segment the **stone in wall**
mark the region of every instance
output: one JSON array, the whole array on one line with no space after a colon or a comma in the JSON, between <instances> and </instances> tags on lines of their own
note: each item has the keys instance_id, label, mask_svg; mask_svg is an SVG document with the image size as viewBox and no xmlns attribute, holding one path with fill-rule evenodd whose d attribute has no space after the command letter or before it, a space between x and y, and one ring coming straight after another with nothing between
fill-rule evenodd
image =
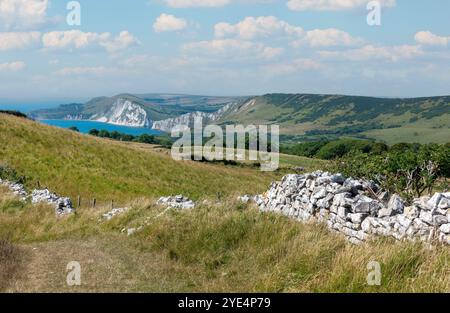
<instances>
[{"instance_id":1,"label":"stone in wall","mask_svg":"<svg viewBox=\"0 0 450 313\"><path fill-rule=\"evenodd\" d=\"M157 204L160 205L170 208L183 209L181 210L187 209L191 209L195 208L195 203L191 200L181 195L176 196L162 197L158 199Z\"/></svg>"},{"instance_id":2,"label":"stone in wall","mask_svg":"<svg viewBox=\"0 0 450 313\"><path fill-rule=\"evenodd\" d=\"M414 240L428 242L439 242L450 245L450 193L437 193L431 197L423 197L415 199L410 206L398 194L390 195L379 187L374 182L347 178L340 174L332 174L327 172L317 171L317 172L300 175L291 174L284 177L281 182L274 182L266 193L259 197L256 201L261 211L279 213L303 222L325 222L329 229L345 235L350 242L357 244L381 236L390 237L400 240Z\"/></svg>"}]
</instances>

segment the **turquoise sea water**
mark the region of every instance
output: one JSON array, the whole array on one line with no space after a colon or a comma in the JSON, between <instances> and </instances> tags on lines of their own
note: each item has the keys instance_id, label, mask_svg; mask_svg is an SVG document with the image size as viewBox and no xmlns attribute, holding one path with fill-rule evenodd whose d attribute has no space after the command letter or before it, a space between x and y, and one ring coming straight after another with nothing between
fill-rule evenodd
<instances>
[{"instance_id":1,"label":"turquoise sea water","mask_svg":"<svg viewBox=\"0 0 450 313\"><path fill-rule=\"evenodd\" d=\"M82 133L88 133L92 129L102 130L106 130L110 132L114 131L118 131L118 132L136 136L143 134L155 134L153 135L163 134L162 132L148 128L138 127L131 127L116 125L105 123L93 121L62 120L39 120L39 122L49 125L58 127L63 128L69 128L74 126L78 128Z\"/></svg>"}]
</instances>

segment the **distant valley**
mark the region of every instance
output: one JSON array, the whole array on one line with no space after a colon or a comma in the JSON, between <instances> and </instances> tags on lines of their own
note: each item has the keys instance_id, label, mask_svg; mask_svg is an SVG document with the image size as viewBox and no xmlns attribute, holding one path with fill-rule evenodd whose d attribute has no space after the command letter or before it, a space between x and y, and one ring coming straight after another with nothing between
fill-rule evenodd
<instances>
[{"instance_id":1,"label":"distant valley","mask_svg":"<svg viewBox=\"0 0 450 313\"><path fill-rule=\"evenodd\" d=\"M289 141L326 139L344 137L371 138L390 143L403 142L446 142L450 136L450 96L414 98L382 98L336 95L292 94L269 94L261 96L237 97L219 97L163 94L148 94L140 95L122 94L112 97L103 97L95 98L85 103L64 104L56 108L33 111L29 115L35 119L76 120L88 120L133 127L144 127L168 132L176 125L192 125L194 117L202 117L205 124L215 123L220 125L231 124L279 124L283 140Z\"/></svg>"}]
</instances>

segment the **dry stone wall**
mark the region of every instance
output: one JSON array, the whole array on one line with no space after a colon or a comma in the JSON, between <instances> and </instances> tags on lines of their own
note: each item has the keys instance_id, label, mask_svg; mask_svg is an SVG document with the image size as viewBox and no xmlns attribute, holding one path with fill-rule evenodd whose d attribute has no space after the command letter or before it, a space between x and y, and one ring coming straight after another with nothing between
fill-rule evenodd
<instances>
[{"instance_id":1,"label":"dry stone wall","mask_svg":"<svg viewBox=\"0 0 450 313\"><path fill-rule=\"evenodd\" d=\"M56 215L60 216L62 215L66 215L76 212L72 205L71 199L67 197L61 197L47 189L38 190L38 189L33 190L29 195L25 188L22 184L0 179L0 184L9 188L13 194L19 197L23 201L27 201L30 199L33 204L42 203L46 203L54 207Z\"/></svg>"},{"instance_id":2,"label":"dry stone wall","mask_svg":"<svg viewBox=\"0 0 450 313\"><path fill-rule=\"evenodd\" d=\"M399 195L389 195L373 182L346 178L340 174L333 174L326 172L318 171L313 173L298 175L291 174L284 177L281 182L274 182L264 195L257 197L256 201L261 211L277 212L297 220L305 222L325 222L329 229L345 235L350 242L357 244L381 236L392 237L398 240L409 240L450 244L450 193L437 193L431 197L423 197L415 199L409 206Z\"/></svg>"}]
</instances>

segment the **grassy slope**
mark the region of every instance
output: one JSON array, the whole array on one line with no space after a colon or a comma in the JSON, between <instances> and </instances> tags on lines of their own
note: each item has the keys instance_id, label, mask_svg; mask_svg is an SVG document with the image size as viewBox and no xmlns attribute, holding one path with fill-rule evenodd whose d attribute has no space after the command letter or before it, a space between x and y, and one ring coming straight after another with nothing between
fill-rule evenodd
<instances>
[{"instance_id":1,"label":"grassy slope","mask_svg":"<svg viewBox=\"0 0 450 313\"><path fill-rule=\"evenodd\" d=\"M99 223L98 219L101 212L83 209L77 216L58 220L54 216L51 208L24 206L0 193L0 235L9 234L22 256L14 268L0 268L0 274L9 279L3 283L3 291L36 291L79 292L84 291L145 292L228 292L257 291L280 292L413 292L450 291L449 259L450 251L446 246L430 250L420 245L409 243L401 244L385 241L357 247L347 243L343 238L332 234L323 227L301 224L278 215L260 213L254 208L230 202L223 205L201 206L192 211L178 212L173 211L160 215L162 210L149 202L136 202L131 211L108 222ZM79 262L82 269L82 286L69 288L66 283L66 264L71 261ZM366 283L367 265L371 260L381 263L382 286L370 286ZM134 227L150 216L151 222L143 231L129 237L119 231L123 228Z\"/></svg>"},{"instance_id":2,"label":"grassy slope","mask_svg":"<svg viewBox=\"0 0 450 313\"><path fill-rule=\"evenodd\" d=\"M108 222L99 222L100 215L108 209L100 207L96 209L80 208L77 215L61 219L55 218L52 208L21 203L0 187L0 238L9 237L15 246L13 252L0 260L9 266L0 266L0 275L6 280L0 286L1 291L250 291L290 292L295 291L347 292L420 291L450 291L449 259L450 250L444 246L430 251L419 245L382 242L360 247L351 246L343 238L330 233L325 228L314 225L304 225L280 216L258 212L255 208L247 207L230 200L223 200L221 204L204 204L192 211L160 214L163 209L155 206L151 200L139 199L127 204L133 208L129 212ZM14 166L20 171L40 180L63 194L102 195L105 199L113 195L124 201L137 196L149 197L180 192L194 196L215 198L217 191L225 195L265 190L269 181L279 174L264 174L246 167L240 168L194 163L175 163L170 157L145 145L128 144L101 140L7 116L0 115L0 160ZM82 268L82 287L68 287L66 283L66 264L71 261L79 261ZM383 278L381 287L374 287L366 285L367 263L373 260L381 262ZM141 225L147 219L151 223L134 236L127 237L120 230ZM304 164L300 158L287 162Z\"/></svg>"},{"instance_id":3,"label":"grassy slope","mask_svg":"<svg viewBox=\"0 0 450 313\"><path fill-rule=\"evenodd\" d=\"M36 187L37 181L61 194L75 198L79 194L84 199L96 198L99 203L114 200L122 203L138 197L156 197L181 193L194 199L205 198L216 198L218 194L225 197L240 194L254 194L263 192L271 181L280 178L283 173L263 173L252 167L237 167L207 164L189 161L183 162L174 161L167 150L160 151L149 145L123 143L84 135L73 132L44 125L27 120L0 114L0 163L5 163L14 168L21 174L29 177L29 187ZM303 166L308 169L316 168L322 162L304 158L282 156L283 167L288 164Z\"/></svg>"},{"instance_id":4,"label":"grassy slope","mask_svg":"<svg viewBox=\"0 0 450 313\"><path fill-rule=\"evenodd\" d=\"M238 110L227 115L221 122L226 123L279 124L282 134L297 136L312 130L334 131L341 130L343 135L363 135L390 143L407 142L429 142L446 143L450 134L450 97L438 97L403 99L392 99L346 96L286 94L271 94L257 97L241 106Z\"/></svg>"}]
</instances>

